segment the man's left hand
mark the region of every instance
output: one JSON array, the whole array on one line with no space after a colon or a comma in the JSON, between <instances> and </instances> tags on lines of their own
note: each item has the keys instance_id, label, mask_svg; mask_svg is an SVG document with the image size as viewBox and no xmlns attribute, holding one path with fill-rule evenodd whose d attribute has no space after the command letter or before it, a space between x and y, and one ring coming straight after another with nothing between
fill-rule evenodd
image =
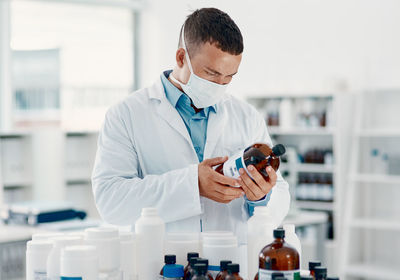
<instances>
[{"instance_id":1,"label":"man's left hand","mask_svg":"<svg viewBox=\"0 0 400 280\"><path fill-rule=\"evenodd\" d=\"M253 179L253 181L242 167L239 171L241 175L239 179L238 179L242 189L243 189L248 200L252 201L256 201L261 199L267 195L275 185L277 180L277 175L274 169L270 166L266 167L266 171L269 177L270 178L266 181L260 173L256 169L253 165L249 165L247 168Z\"/></svg>"}]
</instances>

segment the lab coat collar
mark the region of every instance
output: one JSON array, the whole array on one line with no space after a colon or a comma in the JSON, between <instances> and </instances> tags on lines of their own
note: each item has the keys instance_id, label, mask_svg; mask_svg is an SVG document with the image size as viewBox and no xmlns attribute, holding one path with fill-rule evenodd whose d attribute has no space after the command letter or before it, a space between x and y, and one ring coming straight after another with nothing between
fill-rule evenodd
<instances>
[{"instance_id":1,"label":"lab coat collar","mask_svg":"<svg viewBox=\"0 0 400 280\"><path fill-rule=\"evenodd\" d=\"M193 148L193 152L196 158L197 158L192 141L183 120L176 109L170 103L165 94L161 79L159 76L159 79L149 88L148 95L150 99L156 100L160 101L156 108L158 114L174 129L181 134ZM210 158L214 151L220 137L223 131L223 128L227 122L228 118L227 112L222 104L230 97L226 96L221 102L217 104L218 108L216 112L209 115L207 130L207 137L204 152L204 159Z\"/></svg>"}]
</instances>

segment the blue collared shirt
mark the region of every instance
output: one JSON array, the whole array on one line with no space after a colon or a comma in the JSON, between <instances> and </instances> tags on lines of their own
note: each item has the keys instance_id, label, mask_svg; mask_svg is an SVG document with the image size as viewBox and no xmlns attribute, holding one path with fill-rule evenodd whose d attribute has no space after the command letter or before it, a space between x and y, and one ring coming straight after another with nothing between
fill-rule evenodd
<instances>
[{"instance_id":1,"label":"blue collared shirt","mask_svg":"<svg viewBox=\"0 0 400 280\"><path fill-rule=\"evenodd\" d=\"M185 94L173 85L168 79L169 76L173 70L167 70L161 76L161 78L165 93L167 98L171 104L178 112L182 118L188 131L198 158L199 162L203 162L204 153L204 149L207 137L207 132L208 118L210 113L217 113L217 106L215 105L205 108L197 113L191 105L191 99ZM269 200L271 192L265 197L258 201L250 201L246 199L248 209L250 216L252 215L256 206L265 206Z\"/></svg>"}]
</instances>

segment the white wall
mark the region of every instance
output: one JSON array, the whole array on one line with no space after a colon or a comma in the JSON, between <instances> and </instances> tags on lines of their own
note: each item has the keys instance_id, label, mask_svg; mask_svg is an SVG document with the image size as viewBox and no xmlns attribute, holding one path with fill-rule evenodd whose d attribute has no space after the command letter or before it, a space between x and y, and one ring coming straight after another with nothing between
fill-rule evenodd
<instances>
[{"instance_id":1,"label":"white wall","mask_svg":"<svg viewBox=\"0 0 400 280\"><path fill-rule=\"evenodd\" d=\"M162 70L171 69L174 64L174 58L180 28L187 15L196 8L213 6L226 11L236 22L243 33L245 47L243 61L238 75L232 85L231 90L240 94L264 91L284 92L325 91L339 88L347 83L349 89L355 90L367 88L400 88L400 0L331 0L321 1L317 0L241 1L180 1L176 0L164 1L150 0L143 17L143 37L141 42L143 47L142 85L149 85L159 76Z\"/></svg>"}]
</instances>

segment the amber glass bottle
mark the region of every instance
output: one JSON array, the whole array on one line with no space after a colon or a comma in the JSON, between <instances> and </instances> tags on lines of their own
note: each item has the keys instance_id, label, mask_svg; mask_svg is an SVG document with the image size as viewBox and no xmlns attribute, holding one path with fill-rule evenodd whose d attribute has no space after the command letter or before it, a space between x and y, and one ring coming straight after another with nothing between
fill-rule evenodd
<instances>
[{"instance_id":1,"label":"amber glass bottle","mask_svg":"<svg viewBox=\"0 0 400 280\"><path fill-rule=\"evenodd\" d=\"M279 157L283 155L286 151L284 146L280 144L275 145L272 149L266 144L262 143L256 143L249 147L244 150L242 150L232 156L224 163L218 166L215 170L223 175L237 179L240 175L239 170L240 168L244 168L251 178L249 171L247 171L247 166L252 165L261 173L265 180L268 180L268 175L265 169L267 166L271 166L276 172L278 170L280 163Z\"/></svg>"},{"instance_id":2,"label":"amber glass bottle","mask_svg":"<svg viewBox=\"0 0 400 280\"><path fill-rule=\"evenodd\" d=\"M220 263L220 271L216 277L215 280L220 280L225 279L226 275L228 274L227 269L227 265L231 263L232 263L232 261L226 260L221 260Z\"/></svg>"},{"instance_id":3,"label":"amber glass bottle","mask_svg":"<svg viewBox=\"0 0 400 280\"><path fill-rule=\"evenodd\" d=\"M240 269L239 264L228 264L227 267L227 272L228 272L225 278L222 279L224 280L243 280L243 278L239 275Z\"/></svg>"},{"instance_id":4,"label":"amber glass bottle","mask_svg":"<svg viewBox=\"0 0 400 280\"><path fill-rule=\"evenodd\" d=\"M191 267L190 262L191 258L198 258L199 256L200 255L196 252L191 252L187 253L187 259L188 263L184 269L184 280L189 279L189 273L192 268Z\"/></svg>"},{"instance_id":5,"label":"amber glass bottle","mask_svg":"<svg viewBox=\"0 0 400 280\"><path fill-rule=\"evenodd\" d=\"M310 275L314 277L315 275L315 270L314 272L315 267L321 266L321 262L319 261L310 261L309 263L309 267Z\"/></svg>"},{"instance_id":6,"label":"amber glass bottle","mask_svg":"<svg viewBox=\"0 0 400 280\"><path fill-rule=\"evenodd\" d=\"M264 280L271 279L271 275L275 272L279 272L283 273L286 278L290 280L300 280L299 255L296 249L291 246L284 241L285 233L284 229L277 229L273 231L275 240L270 244L266 246L261 250L259 258L259 272L254 279Z\"/></svg>"}]
</instances>

